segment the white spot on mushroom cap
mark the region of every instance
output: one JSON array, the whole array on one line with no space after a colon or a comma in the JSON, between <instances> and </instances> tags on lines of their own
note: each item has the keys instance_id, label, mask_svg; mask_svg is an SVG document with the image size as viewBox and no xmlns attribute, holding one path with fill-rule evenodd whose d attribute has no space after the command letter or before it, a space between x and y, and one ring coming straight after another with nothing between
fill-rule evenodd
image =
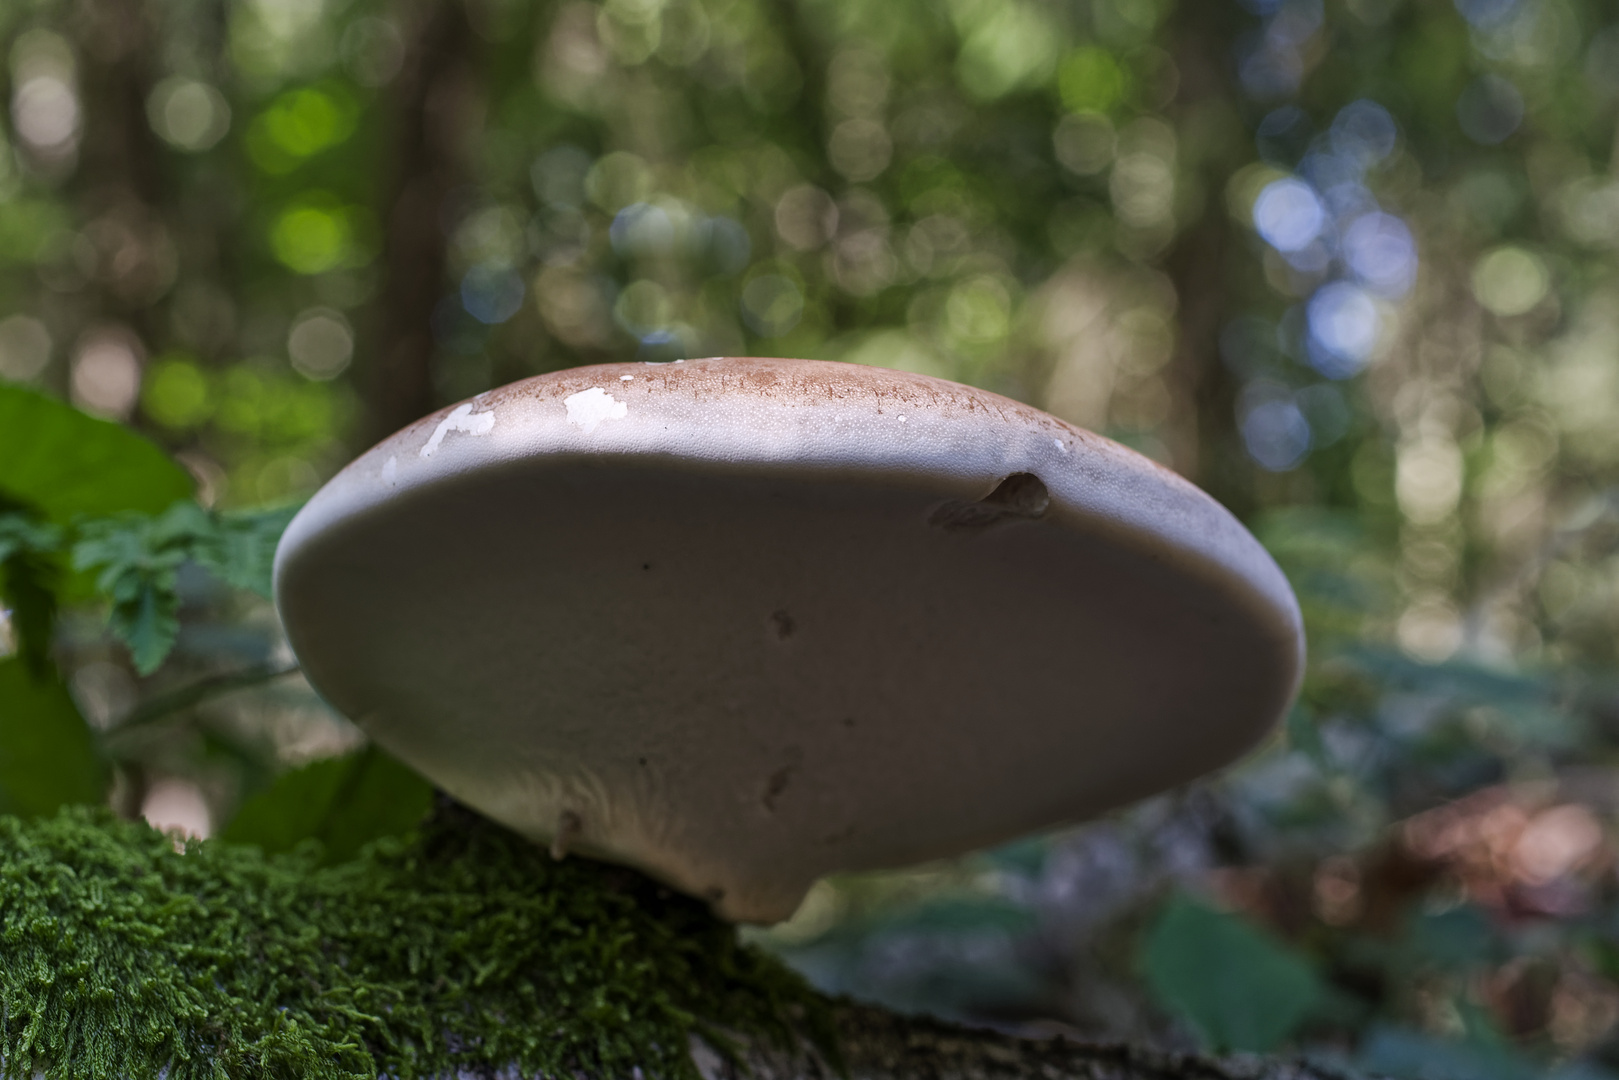
<instances>
[{"instance_id":1,"label":"white spot on mushroom cap","mask_svg":"<svg viewBox=\"0 0 1619 1080\"><path fill-rule=\"evenodd\" d=\"M633 375L622 375L618 378L623 382L633 381L634 377Z\"/></svg>"},{"instance_id":2,"label":"white spot on mushroom cap","mask_svg":"<svg viewBox=\"0 0 1619 1080\"><path fill-rule=\"evenodd\" d=\"M576 393L564 399L569 424L580 427L584 433L589 434L604 421L624 418L627 414L627 403L616 401L604 388L594 387L587 390Z\"/></svg>"},{"instance_id":3,"label":"white spot on mushroom cap","mask_svg":"<svg viewBox=\"0 0 1619 1080\"><path fill-rule=\"evenodd\" d=\"M1054 440L1054 444L1060 452L1067 453L1068 448L1061 439Z\"/></svg>"},{"instance_id":4,"label":"white spot on mushroom cap","mask_svg":"<svg viewBox=\"0 0 1619 1080\"><path fill-rule=\"evenodd\" d=\"M419 453L422 458L428 458L436 452L448 434L452 432L461 432L476 436L489 434L495 423L495 414L491 412L473 414L471 402L459 406L441 421Z\"/></svg>"}]
</instances>

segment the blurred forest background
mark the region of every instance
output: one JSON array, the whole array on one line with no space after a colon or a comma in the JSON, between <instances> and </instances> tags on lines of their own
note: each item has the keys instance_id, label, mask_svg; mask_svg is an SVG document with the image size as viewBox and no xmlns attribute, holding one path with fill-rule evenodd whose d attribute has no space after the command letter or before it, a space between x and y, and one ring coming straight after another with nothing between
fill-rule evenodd
<instances>
[{"instance_id":1,"label":"blurred forest background","mask_svg":"<svg viewBox=\"0 0 1619 1080\"><path fill-rule=\"evenodd\" d=\"M263 591L265 560L286 512L370 441L438 406L526 375L588 362L732 354L807 356L895 366L989 387L1121 440L1188 476L1233 509L1266 541L1302 595L1312 644L1309 680L1284 733L1235 771L1104 820L950 865L822 883L793 922L756 935L827 988L1025 1031L1311 1054L1406 1078L1619 1077L1619 4L1587 0L10 0L0 6L6 105L0 157L0 589L0 806L25 815L99 798L160 825L284 846L318 834L334 858L419 812L426 796L299 682Z\"/></svg>"}]
</instances>

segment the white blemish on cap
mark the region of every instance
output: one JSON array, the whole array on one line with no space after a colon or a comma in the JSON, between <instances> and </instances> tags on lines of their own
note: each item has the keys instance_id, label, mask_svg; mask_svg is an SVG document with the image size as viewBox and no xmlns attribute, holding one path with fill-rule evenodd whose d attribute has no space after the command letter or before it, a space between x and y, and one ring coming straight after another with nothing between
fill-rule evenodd
<instances>
[{"instance_id":1,"label":"white blemish on cap","mask_svg":"<svg viewBox=\"0 0 1619 1080\"><path fill-rule=\"evenodd\" d=\"M627 415L627 403L616 401L604 388L594 387L587 390L576 393L564 399L568 423L580 427L586 435L592 432L604 421L622 418Z\"/></svg>"},{"instance_id":2,"label":"white blemish on cap","mask_svg":"<svg viewBox=\"0 0 1619 1080\"><path fill-rule=\"evenodd\" d=\"M623 375L618 378L624 382L633 381L634 376L630 375Z\"/></svg>"},{"instance_id":3,"label":"white blemish on cap","mask_svg":"<svg viewBox=\"0 0 1619 1080\"><path fill-rule=\"evenodd\" d=\"M473 403L463 403L442 420L420 452L422 458L430 457L436 452L447 435L452 432L460 432L476 436L489 434L495 423L495 414L491 412L472 414Z\"/></svg>"},{"instance_id":4,"label":"white blemish on cap","mask_svg":"<svg viewBox=\"0 0 1619 1080\"><path fill-rule=\"evenodd\" d=\"M1066 445L1059 439L1054 441L1054 444L1060 452L1067 453L1068 449Z\"/></svg>"},{"instance_id":5,"label":"white blemish on cap","mask_svg":"<svg viewBox=\"0 0 1619 1080\"><path fill-rule=\"evenodd\" d=\"M897 417L899 423L903 423L907 421L907 417L903 415Z\"/></svg>"},{"instance_id":6,"label":"white blemish on cap","mask_svg":"<svg viewBox=\"0 0 1619 1080\"><path fill-rule=\"evenodd\" d=\"M390 487L397 485L397 475L398 465L397 456L391 455L384 464L381 470L381 480Z\"/></svg>"}]
</instances>

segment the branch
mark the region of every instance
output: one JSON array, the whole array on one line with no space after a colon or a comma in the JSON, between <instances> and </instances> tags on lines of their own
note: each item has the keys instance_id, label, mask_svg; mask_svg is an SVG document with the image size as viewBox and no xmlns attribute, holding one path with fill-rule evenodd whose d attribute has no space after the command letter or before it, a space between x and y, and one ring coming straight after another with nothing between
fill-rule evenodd
<instances>
[{"instance_id":1,"label":"branch","mask_svg":"<svg viewBox=\"0 0 1619 1080\"><path fill-rule=\"evenodd\" d=\"M1243 1055L1218 1058L1123 1044L1087 1043L1066 1038L1026 1039L991 1031L972 1029L924 1017L906 1017L875 1007L843 1002L836 1014L837 1032L848 1080L1107 1080L1351 1080L1354 1074L1300 1060ZM787 1054L751 1040L733 1064L695 1040L692 1053L704 1080L838 1080L838 1072L820 1061Z\"/></svg>"},{"instance_id":2,"label":"branch","mask_svg":"<svg viewBox=\"0 0 1619 1080\"><path fill-rule=\"evenodd\" d=\"M270 682L300 672L298 664L282 665L267 663L201 679L176 691L156 697L137 706L112 728L114 733L119 733L153 722L217 697Z\"/></svg>"}]
</instances>

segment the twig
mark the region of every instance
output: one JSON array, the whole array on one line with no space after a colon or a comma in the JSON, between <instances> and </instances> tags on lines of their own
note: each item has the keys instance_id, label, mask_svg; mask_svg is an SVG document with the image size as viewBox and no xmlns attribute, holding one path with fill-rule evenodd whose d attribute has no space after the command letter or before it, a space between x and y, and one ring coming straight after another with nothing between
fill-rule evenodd
<instances>
[{"instance_id":1,"label":"twig","mask_svg":"<svg viewBox=\"0 0 1619 1080\"><path fill-rule=\"evenodd\" d=\"M120 732L158 720L211 699L240 690L264 684L300 672L298 664L280 665L266 663L243 669L204 678L173 692L161 695L137 706L112 728L113 732Z\"/></svg>"}]
</instances>

